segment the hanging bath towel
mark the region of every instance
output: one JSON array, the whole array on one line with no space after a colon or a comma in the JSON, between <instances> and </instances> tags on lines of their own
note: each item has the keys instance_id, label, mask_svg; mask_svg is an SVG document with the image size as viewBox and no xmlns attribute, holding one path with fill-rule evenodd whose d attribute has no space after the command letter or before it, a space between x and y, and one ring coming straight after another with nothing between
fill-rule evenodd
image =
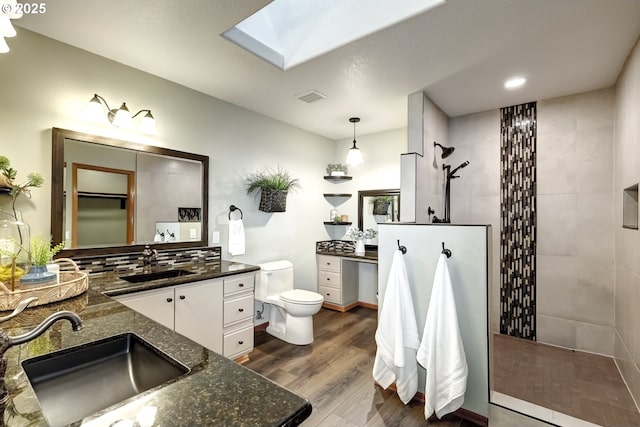
<instances>
[{"instance_id":1,"label":"hanging bath towel","mask_svg":"<svg viewBox=\"0 0 640 427\"><path fill-rule=\"evenodd\" d=\"M464 400L468 373L468 367L459 328L453 291L445 254L441 254L436 269L433 286L421 343L417 353L417 360L426 370L425 401L425 418L429 418L434 411L439 418L460 408Z\"/></svg>"},{"instance_id":2,"label":"hanging bath towel","mask_svg":"<svg viewBox=\"0 0 640 427\"><path fill-rule=\"evenodd\" d=\"M395 382L398 394L402 402L406 404L413 398L417 391L417 373L416 352L419 345L419 339L413 303L406 269L402 252L398 249L394 254L385 293L383 298L378 325L375 335L377 347L373 370L374 380L385 389Z\"/></svg>"},{"instance_id":3,"label":"hanging bath towel","mask_svg":"<svg viewBox=\"0 0 640 427\"><path fill-rule=\"evenodd\" d=\"M245 238L244 227L242 219L233 219L229 221L229 233L228 250L231 255L241 255L245 253Z\"/></svg>"}]
</instances>

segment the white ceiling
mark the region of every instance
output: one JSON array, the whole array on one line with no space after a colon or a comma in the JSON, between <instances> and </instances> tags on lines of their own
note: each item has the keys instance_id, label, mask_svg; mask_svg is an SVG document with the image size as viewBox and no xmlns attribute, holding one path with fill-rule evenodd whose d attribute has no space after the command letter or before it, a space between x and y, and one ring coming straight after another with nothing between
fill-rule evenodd
<instances>
[{"instance_id":1,"label":"white ceiling","mask_svg":"<svg viewBox=\"0 0 640 427\"><path fill-rule=\"evenodd\" d=\"M46 13L41 15L25 15L14 24L56 39L332 139L340 139L352 136L353 127L348 118L354 116L362 117L356 132L361 135L407 126L407 94L423 90L450 116L459 115L613 86L628 54L640 35L640 0L449 0L443 5L342 47L290 69L283 71L221 37L222 33L269 2L261 0L56 0L48 3ZM505 79L516 74L528 77L525 88L509 92L502 87ZM312 89L322 92L328 98L309 104L299 100L294 96Z\"/></svg>"}]
</instances>

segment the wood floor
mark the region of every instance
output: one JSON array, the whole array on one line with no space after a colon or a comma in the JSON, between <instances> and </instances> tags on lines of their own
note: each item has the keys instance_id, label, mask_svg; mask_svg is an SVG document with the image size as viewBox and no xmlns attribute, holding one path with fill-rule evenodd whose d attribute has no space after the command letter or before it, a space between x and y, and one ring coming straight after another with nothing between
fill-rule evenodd
<instances>
[{"instance_id":1,"label":"wood floor","mask_svg":"<svg viewBox=\"0 0 640 427\"><path fill-rule=\"evenodd\" d=\"M469 427L474 425L454 416L427 422L424 417L424 406L418 403L403 404L394 392L384 390L375 384L372 378L373 361L375 356L375 334L377 311L362 307L344 313L323 309L314 317L314 343L307 346L297 346L285 343L261 331L256 337L255 348L245 366L269 378L275 382L305 397L311 402L313 409L311 416L301 425L305 427L320 426L352 427L357 426L414 426Z\"/></svg>"}]
</instances>

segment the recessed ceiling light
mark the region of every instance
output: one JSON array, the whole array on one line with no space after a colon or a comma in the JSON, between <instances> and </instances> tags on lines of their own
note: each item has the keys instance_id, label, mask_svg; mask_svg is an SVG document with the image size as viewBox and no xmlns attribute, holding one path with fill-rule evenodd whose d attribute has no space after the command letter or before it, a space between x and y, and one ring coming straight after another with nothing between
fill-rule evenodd
<instances>
[{"instance_id":1,"label":"recessed ceiling light","mask_svg":"<svg viewBox=\"0 0 640 427\"><path fill-rule=\"evenodd\" d=\"M526 83L526 78L522 77L515 77L510 79L505 82L504 87L508 89L514 89L518 88L522 86Z\"/></svg>"}]
</instances>

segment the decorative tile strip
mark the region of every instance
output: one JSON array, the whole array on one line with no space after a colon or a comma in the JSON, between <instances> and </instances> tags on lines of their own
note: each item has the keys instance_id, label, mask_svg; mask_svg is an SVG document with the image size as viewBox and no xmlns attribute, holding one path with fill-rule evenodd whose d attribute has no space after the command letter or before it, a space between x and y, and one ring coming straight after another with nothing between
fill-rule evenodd
<instances>
[{"instance_id":1,"label":"decorative tile strip","mask_svg":"<svg viewBox=\"0 0 640 427\"><path fill-rule=\"evenodd\" d=\"M500 268L500 332L508 335L535 340L536 336L536 171L537 105L533 102L501 109L501 217L500 240L501 263Z\"/></svg>"}]
</instances>

